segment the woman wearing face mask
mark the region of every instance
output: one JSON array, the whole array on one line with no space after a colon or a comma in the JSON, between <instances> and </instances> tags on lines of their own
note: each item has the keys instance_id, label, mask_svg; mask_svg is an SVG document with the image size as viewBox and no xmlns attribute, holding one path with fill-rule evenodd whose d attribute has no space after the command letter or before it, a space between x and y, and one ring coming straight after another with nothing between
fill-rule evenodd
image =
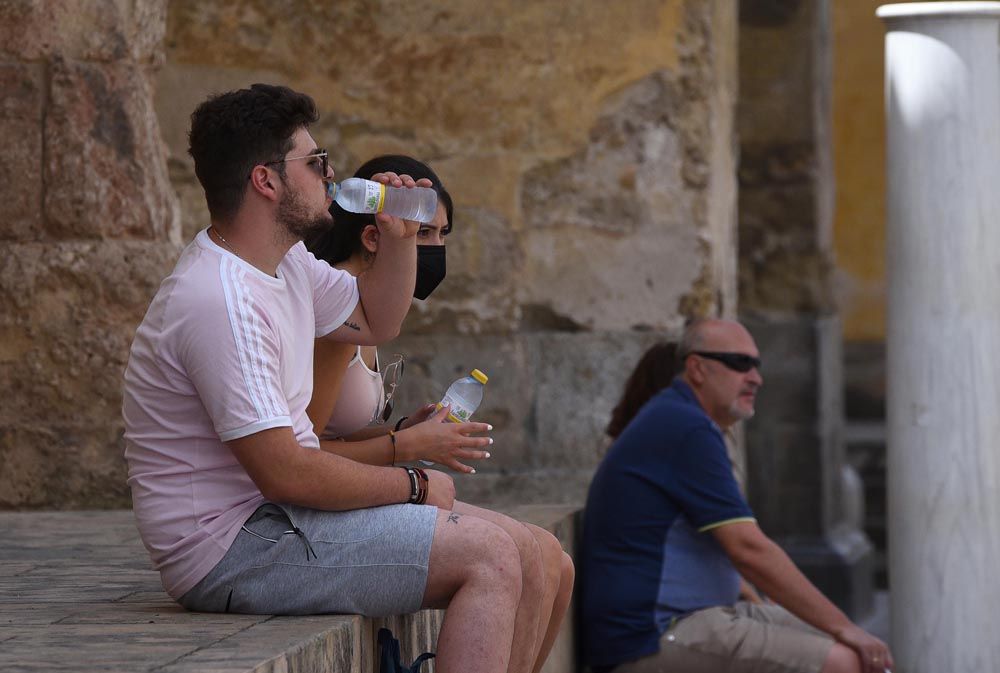
<instances>
[{"instance_id":1,"label":"woman wearing face mask","mask_svg":"<svg viewBox=\"0 0 1000 673\"><path fill-rule=\"evenodd\" d=\"M307 410L318 436L324 439L323 448L353 460L381 466L424 459L467 474L475 471L462 460L487 458L490 439L476 435L492 429L484 423L444 423L447 407L435 412L435 404L426 405L394 425L389 424L380 370L391 383L397 362L380 363L376 347L348 346L318 339L315 350L313 398ZM501 526L514 539L522 559L522 596L531 597L533 604L515 624L525 637L515 637L515 642L534 642L531 650L511 653L510 670L539 671L552 647L570 600L574 576L573 563L555 538L545 530L456 500L453 512L487 519ZM438 195L438 211L432 222L419 226L415 298L426 299L446 276L445 237L452 231L452 199L435 173L423 163L406 156L391 155L374 158L357 170L354 176L368 178L377 173L389 171L431 180ZM372 264L378 251L378 232L372 216L347 213L335 203L330 207L336 225L307 244L316 257L357 276Z\"/></svg>"},{"instance_id":2,"label":"woman wearing face mask","mask_svg":"<svg viewBox=\"0 0 1000 673\"><path fill-rule=\"evenodd\" d=\"M435 405L427 405L404 419L395 427L383 423L388 417L383 386L383 376L389 384L399 372L399 362L380 363L376 347L334 343L329 340L317 340L315 344L313 397L307 409L317 435L324 440L339 439L350 445L337 452L352 459L374 464L404 463L421 458L464 472L475 472L458 460L486 458L486 452L470 450L487 446L492 440L467 435L488 431L486 424L464 424L426 438L429 428L410 430L433 413ZM367 178L390 165L431 179L438 196L438 211L430 223L421 223L417 235L417 271L414 297L425 300L443 279L446 272L445 237L451 232L452 200L434 173L425 165L410 157L390 155L372 159L358 169L354 176ZM330 209L336 225L305 244L317 258L356 276L371 267L377 253L379 235L373 216L347 212L334 202ZM423 453L419 457L413 453L417 446ZM394 429L393 441L389 441L389 431Z\"/></svg>"}]
</instances>

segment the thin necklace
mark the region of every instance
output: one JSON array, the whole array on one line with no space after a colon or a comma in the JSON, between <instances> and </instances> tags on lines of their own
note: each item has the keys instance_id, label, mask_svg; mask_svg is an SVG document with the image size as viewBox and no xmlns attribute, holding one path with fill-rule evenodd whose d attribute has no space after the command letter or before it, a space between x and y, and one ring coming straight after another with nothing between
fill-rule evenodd
<instances>
[{"instance_id":1,"label":"thin necklace","mask_svg":"<svg viewBox=\"0 0 1000 673\"><path fill-rule=\"evenodd\" d=\"M217 238L234 254L239 258L242 259L242 257L228 241L222 235L213 225L208 228L214 232Z\"/></svg>"}]
</instances>

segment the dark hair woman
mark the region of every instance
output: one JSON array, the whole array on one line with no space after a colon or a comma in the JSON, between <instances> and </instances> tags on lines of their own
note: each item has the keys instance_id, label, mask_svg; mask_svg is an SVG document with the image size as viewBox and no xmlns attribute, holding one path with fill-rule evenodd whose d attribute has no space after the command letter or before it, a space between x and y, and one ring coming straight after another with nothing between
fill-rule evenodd
<instances>
[{"instance_id":1,"label":"dark hair woman","mask_svg":"<svg viewBox=\"0 0 1000 673\"><path fill-rule=\"evenodd\" d=\"M677 357L678 347L676 343L668 342L660 342L649 348L640 359L626 382L621 398L612 413L612 417L605 430L606 434L613 439L617 438L642 407L653 395L670 385L677 372Z\"/></svg>"}]
</instances>

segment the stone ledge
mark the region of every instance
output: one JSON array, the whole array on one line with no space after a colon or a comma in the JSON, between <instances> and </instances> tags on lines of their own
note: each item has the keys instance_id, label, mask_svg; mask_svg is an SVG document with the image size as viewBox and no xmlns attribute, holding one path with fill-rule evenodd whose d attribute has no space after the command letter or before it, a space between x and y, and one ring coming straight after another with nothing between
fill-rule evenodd
<instances>
[{"instance_id":1,"label":"stone ledge","mask_svg":"<svg viewBox=\"0 0 1000 673\"><path fill-rule=\"evenodd\" d=\"M113 511L0 513L0 526L5 542L0 548L0 669L8 673L88 670L172 673L373 673L376 669L374 641L378 628L387 625L400 640L404 659L412 660L418 653L433 649L443 612L431 611L384 619L366 619L355 615L295 617L189 613L166 597L136 533L131 511ZM577 508L566 506L520 506L504 510L509 514L551 530L569 551L573 548ZM572 608L543 673L568 673L575 670Z\"/></svg>"}]
</instances>

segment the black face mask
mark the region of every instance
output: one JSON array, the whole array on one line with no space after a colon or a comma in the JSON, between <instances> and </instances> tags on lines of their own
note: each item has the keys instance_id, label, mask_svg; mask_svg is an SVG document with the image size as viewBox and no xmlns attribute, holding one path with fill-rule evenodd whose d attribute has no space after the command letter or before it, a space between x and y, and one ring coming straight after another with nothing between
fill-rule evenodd
<instances>
[{"instance_id":1,"label":"black face mask","mask_svg":"<svg viewBox=\"0 0 1000 673\"><path fill-rule=\"evenodd\" d=\"M415 298L423 300L429 296L445 277L446 273L446 245L418 245L417 250L417 260L416 281L414 293Z\"/></svg>"}]
</instances>

